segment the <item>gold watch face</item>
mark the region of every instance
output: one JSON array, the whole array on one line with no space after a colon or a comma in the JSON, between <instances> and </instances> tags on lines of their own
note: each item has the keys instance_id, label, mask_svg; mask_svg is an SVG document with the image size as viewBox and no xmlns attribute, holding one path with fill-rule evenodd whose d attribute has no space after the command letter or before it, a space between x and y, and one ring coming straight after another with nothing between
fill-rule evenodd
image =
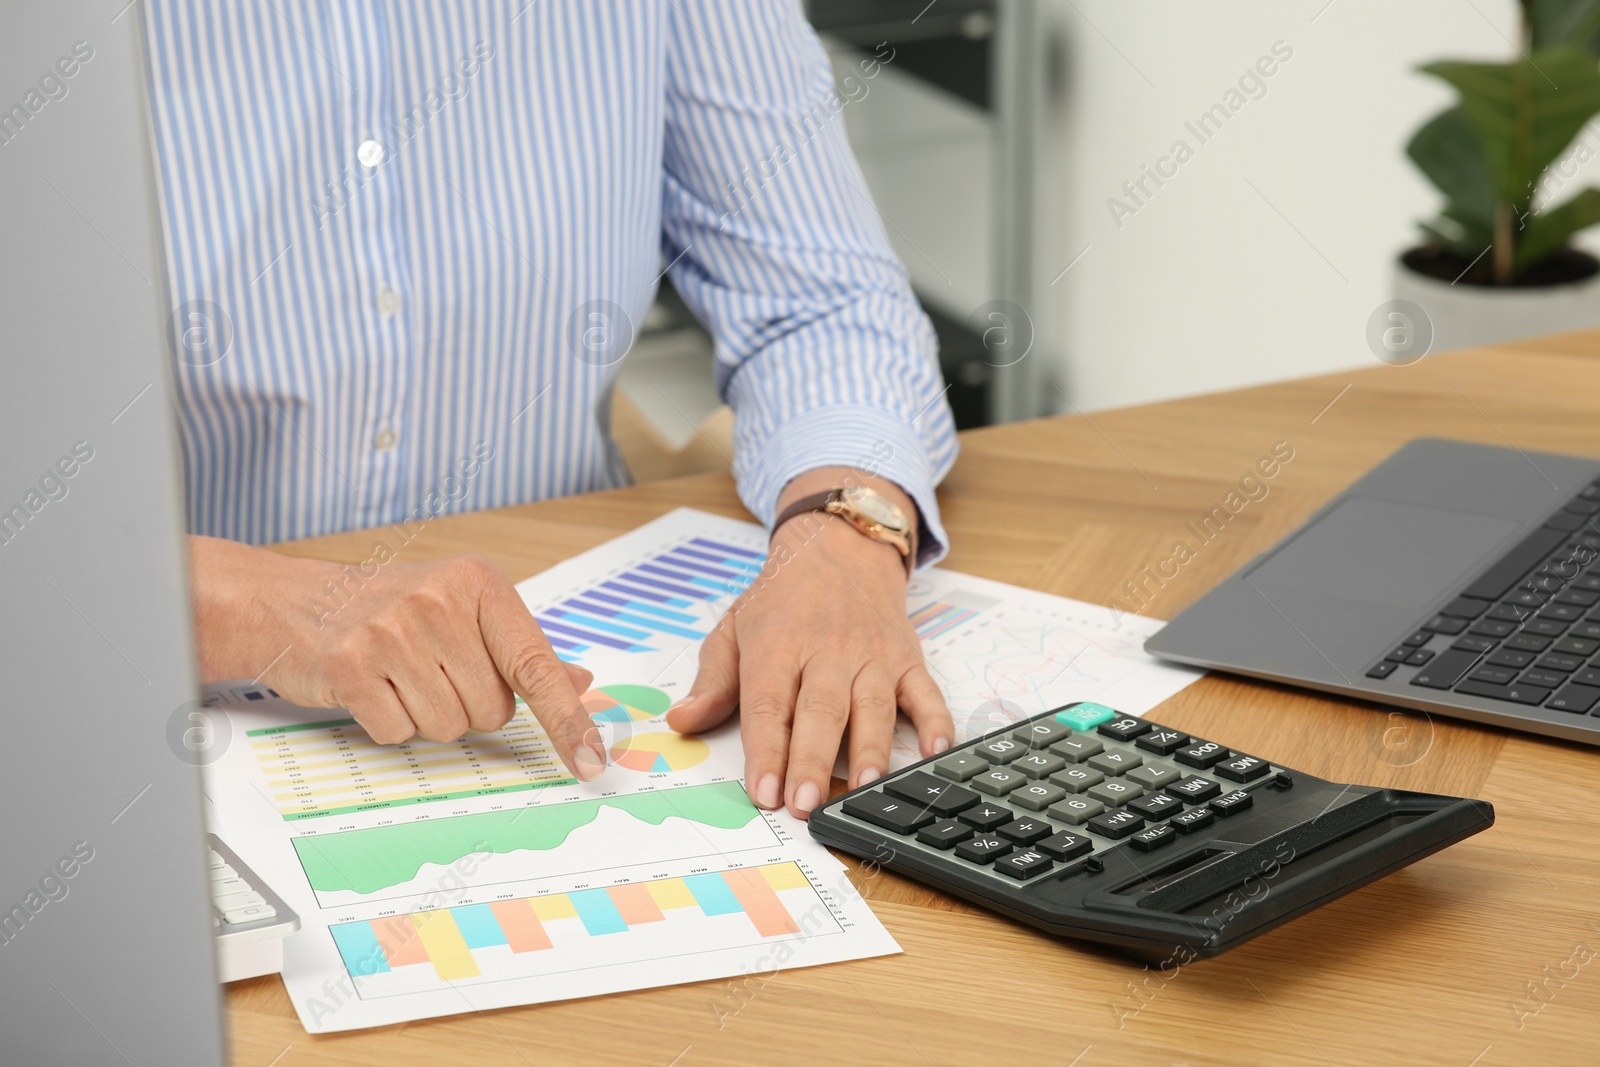
<instances>
[{"instance_id":1,"label":"gold watch face","mask_svg":"<svg viewBox=\"0 0 1600 1067\"><path fill-rule=\"evenodd\" d=\"M866 487L852 486L843 489L841 493L842 501L862 517L895 532L904 533L909 529L908 519L901 508L884 495Z\"/></svg>"}]
</instances>

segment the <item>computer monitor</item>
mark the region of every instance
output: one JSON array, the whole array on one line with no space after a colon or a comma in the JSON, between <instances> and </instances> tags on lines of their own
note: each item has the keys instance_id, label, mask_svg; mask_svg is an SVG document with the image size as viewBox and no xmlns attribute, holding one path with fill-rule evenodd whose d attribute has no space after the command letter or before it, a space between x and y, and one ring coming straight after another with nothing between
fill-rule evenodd
<instances>
[{"instance_id":1,"label":"computer monitor","mask_svg":"<svg viewBox=\"0 0 1600 1067\"><path fill-rule=\"evenodd\" d=\"M225 1057L220 993L215 978L202 822L202 788L192 751L197 674L185 560L162 248L144 62L143 5L122 0L71 4L0 0L0 348L0 668L5 718L0 767L0 1059L17 1064L216 1064Z\"/></svg>"}]
</instances>

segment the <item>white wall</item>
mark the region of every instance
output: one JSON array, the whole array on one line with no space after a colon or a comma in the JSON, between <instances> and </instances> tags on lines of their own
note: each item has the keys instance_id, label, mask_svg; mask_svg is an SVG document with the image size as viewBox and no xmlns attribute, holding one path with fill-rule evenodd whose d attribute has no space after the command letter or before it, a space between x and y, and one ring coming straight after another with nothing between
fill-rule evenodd
<instances>
[{"instance_id":1,"label":"white wall","mask_svg":"<svg viewBox=\"0 0 1600 1067\"><path fill-rule=\"evenodd\" d=\"M1372 363L1363 335L1369 313L1388 297L1393 258L1414 241L1414 223L1437 210L1437 195L1404 156L1402 148L1418 125L1451 99L1444 86L1413 71L1420 62L1443 57L1504 58L1516 20L1511 0L1239 0L1198 4L1172 0L1045 0L1065 47L1065 83L1049 118L1040 261L1045 296L1033 313L1042 336L1057 353L1056 378L1080 408L1092 409L1228 388ZM1206 144L1184 126L1214 103L1278 40L1294 53ZM1182 139L1196 154L1138 207L1120 189ZM1115 195L1137 208L1116 225L1106 203ZM1087 245L1089 252L1052 287L1048 282Z\"/></svg>"}]
</instances>

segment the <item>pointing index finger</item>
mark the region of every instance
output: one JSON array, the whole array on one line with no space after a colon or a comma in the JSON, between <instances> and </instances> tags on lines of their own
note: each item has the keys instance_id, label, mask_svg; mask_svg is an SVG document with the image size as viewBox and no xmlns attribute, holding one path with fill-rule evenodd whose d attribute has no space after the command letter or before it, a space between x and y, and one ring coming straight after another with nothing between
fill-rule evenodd
<instances>
[{"instance_id":1,"label":"pointing index finger","mask_svg":"<svg viewBox=\"0 0 1600 1067\"><path fill-rule=\"evenodd\" d=\"M502 677L524 700L550 736L564 765L580 780L592 780L605 769L606 756L599 733L582 705L569 673L509 581L498 574L483 587L478 600L479 627L486 647Z\"/></svg>"}]
</instances>

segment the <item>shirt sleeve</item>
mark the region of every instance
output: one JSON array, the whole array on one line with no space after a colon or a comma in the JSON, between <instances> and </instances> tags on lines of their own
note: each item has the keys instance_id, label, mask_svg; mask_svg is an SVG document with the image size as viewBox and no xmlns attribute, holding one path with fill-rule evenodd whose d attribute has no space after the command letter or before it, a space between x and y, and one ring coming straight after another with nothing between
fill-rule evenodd
<instances>
[{"instance_id":1,"label":"shirt sleeve","mask_svg":"<svg viewBox=\"0 0 1600 1067\"><path fill-rule=\"evenodd\" d=\"M947 546L933 490L952 465L958 448L930 325L888 240L845 137L845 111L869 95L882 61L867 57L836 86L828 57L795 0L674 0L671 6L664 136L663 250L674 286L715 336L717 388L735 411L733 466L743 502L769 527L781 489L796 475L825 465L862 468L901 485L920 512L919 565L938 561Z\"/></svg>"}]
</instances>

